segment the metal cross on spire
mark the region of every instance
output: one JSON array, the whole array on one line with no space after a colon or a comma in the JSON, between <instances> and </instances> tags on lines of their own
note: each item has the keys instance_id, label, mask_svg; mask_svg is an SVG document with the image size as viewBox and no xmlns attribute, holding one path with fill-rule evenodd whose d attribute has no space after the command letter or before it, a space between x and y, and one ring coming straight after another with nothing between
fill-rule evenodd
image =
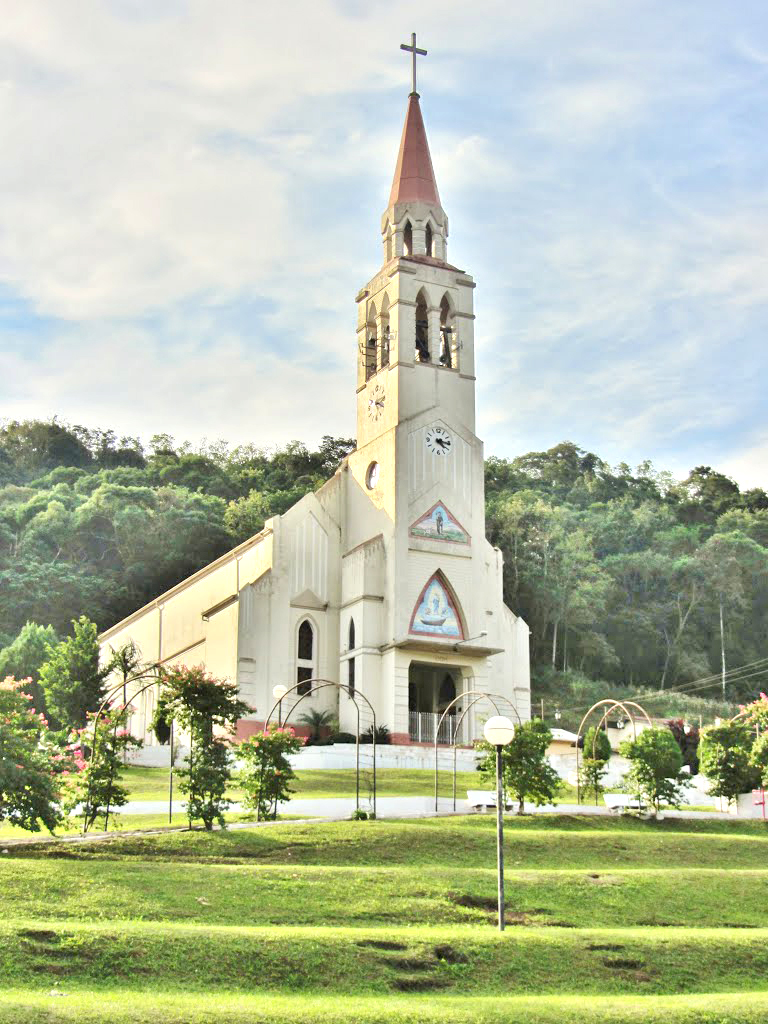
<instances>
[{"instance_id":1,"label":"metal cross on spire","mask_svg":"<svg viewBox=\"0 0 768 1024\"><path fill-rule=\"evenodd\" d=\"M411 39L411 44L401 44L400 49L412 53L412 94L417 94L416 81L416 59L417 55L426 56L428 51L424 49L417 48L416 43L416 34L412 32Z\"/></svg>"}]
</instances>

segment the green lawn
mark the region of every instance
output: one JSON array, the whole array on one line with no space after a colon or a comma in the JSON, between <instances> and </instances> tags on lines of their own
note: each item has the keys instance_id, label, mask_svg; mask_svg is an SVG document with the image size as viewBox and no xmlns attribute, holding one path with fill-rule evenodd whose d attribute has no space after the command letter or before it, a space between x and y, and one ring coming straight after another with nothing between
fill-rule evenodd
<instances>
[{"instance_id":1,"label":"green lawn","mask_svg":"<svg viewBox=\"0 0 768 1024\"><path fill-rule=\"evenodd\" d=\"M652 1022L737 1024L768 1019L768 828L759 822L555 818L510 820L506 832L508 930L501 934L494 928L495 872L494 819L489 815L415 821L287 824L221 833L179 832L72 843L9 844L0 858L0 1022L12 1024L67 1021L163 1022L392 1022Z\"/></svg>"}]
</instances>

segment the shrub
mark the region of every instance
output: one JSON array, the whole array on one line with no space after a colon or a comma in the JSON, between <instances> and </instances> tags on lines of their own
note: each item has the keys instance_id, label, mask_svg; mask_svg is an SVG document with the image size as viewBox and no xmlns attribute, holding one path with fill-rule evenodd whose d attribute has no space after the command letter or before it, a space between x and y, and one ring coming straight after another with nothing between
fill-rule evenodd
<instances>
[{"instance_id":1,"label":"shrub","mask_svg":"<svg viewBox=\"0 0 768 1024\"><path fill-rule=\"evenodd\" d=\"M356 736L347 732L337 732L328 737L328 743L331 744L336 743L343 744L356 743Z\"/></svg>"},{"instance_id":2,"label":"shrub","mask_svg":"<svg viewBox=\"0 0 768 1024\"><path fill-rule=\"evenodd\" d=\"M59 756L49 737L46 721L41 713L36 713L30 706L31 697L21 691L25 683L8 676L0 684L0 793L0 820L37 833L43 824L51 833L64 817L59 809L60 781L56 769L56 760Z\"/></svg>"},{"instance_id":3,"label":"shrub","mask_svg":"<svg viewBox=\"0 0 768 1024\"><path fill-rule=\"evenodd\" d=\"M557 773L547 760L547 752L553 734L541 719L534 719L516 726L513 739L502 751L502 779L504 790L514 796L519 802L518 814L524 814L524 800L530 800L538 806L552 802L562 783ZM478 744L478 748L485 755L477 767L485 779L496 780L496 748L484 741Z\"/></svg>"},{"instance_id":4,"label":"shrub","mask_svg":"<svg viewBox=\"0 0 768 1024\"><path fill-rule=\"evenodd\" d=\"M232 761L228 735L242 716L250 711L250 707L239 699L237 684L215 678L203 667L175 666L161 670L163 700L170 716L190 734L190 753L186 764L177 770L181 791L187 795L187 812L189 820L202 820L207 831L212 830L214 821L225 826L223 813L230 805L224 794L231 777ZM224 735L214 734L215 727L225 731Z\"/></svg>"},{"instance_id":5,"label":"shrub","mask_svg":"<svg viewBox=\"0 0 768 1024\"><path fill-rule=\"evenodd\" d=\"M625 780L627 787L632 794L645 801L658 813L662 803L679 806L685 788L690 782L690 775L681 771L683 762L680 748L670 730L664 727L644 729L635 739L624 742L619 750L631 763Z\"/></svg>"},{"instance_id":6,"label":"shrub","mask_svg":"<svg viewBox=\"0 0 768 1024\"><path fill-rule=\"evenodd\" d=\"M238 749L238 756L244 764L238 777L245 792L245 806L257 810L257 820L276 818L278 802L290 800L291 791L289 784L296 777L287 755L295 753L302 747L303 741L296 736L292 728L282 728L272 724L267 730L258 732L241 743Z\"/></svg>"},{"instance_id":7,"label":"shrub","mask_svg":"<svg viewBox=\"0 0 768 1024\"><path fill-rule=\"evenodd\" d=\"M375 732L376 744L386 745L391 743L391 735L387 726L383 724L377 726ZM369 726L365 731L361 733L360 740L361 743L373 743L373 727Z\"/></svg>"},{"instance_id":8,"label":"shrub","mask_svg":"<svg viewBox=\"0 0 768 1024\"><path fill-rule=\"evenodd\" d=\"M78 803L83 804L84 828L85 833L95 825L99 817L103 817L106 832L110 814L128 801L128 790L119 784L127 750L141 748L143 742L129 733L127 727L132 708L121 705L104 711L95 724L96 714L90 713L87 727L72 734L69 740L74 744L84 741L90 748L90 754L76 783L72 788L66 805L71 808Z\"/></svg>"},{"instance_id":9,"label":"shrub","mask_svg":"<svg viewBox=\"0 0 768 1024\"><path fill-rule=\"evenodd\" d=\"M702 731L698 751L701 772L709 779L711 795L724 798L730 802L741 793L753 789L759 783L759 773L750 762L751 729L744 721L728 721L721 724L705 727Z\"/></svg>"}]
</instances>

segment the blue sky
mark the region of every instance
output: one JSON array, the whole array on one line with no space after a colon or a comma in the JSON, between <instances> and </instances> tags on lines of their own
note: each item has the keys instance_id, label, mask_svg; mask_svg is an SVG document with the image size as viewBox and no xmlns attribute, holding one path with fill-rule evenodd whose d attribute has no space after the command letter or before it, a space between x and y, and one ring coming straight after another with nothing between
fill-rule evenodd
<instances>
[{"instance_id":1,"label":"blue sky","mask_svg":"<svg viewBox=\"0 0 768 1024\"><path fill-rule=\"evenodd\" d=\"M131 434L274 444L354 432L355 294L380 265L379 220L387 199L409 86L409 60L398 48L414 29L430 55L420 62L419 86L440 192L451 223L449 258L477 280L478 430L490 453L509 457L571 439L614 463L647 459L682 476L692 465L713 464L747 486L768 485L767 363L768 287L768 26L764 1L561 0L369 2L190 2L31 0L3 13L0 38L0 416L59 418Z\"/></svg>"}]
</instances>

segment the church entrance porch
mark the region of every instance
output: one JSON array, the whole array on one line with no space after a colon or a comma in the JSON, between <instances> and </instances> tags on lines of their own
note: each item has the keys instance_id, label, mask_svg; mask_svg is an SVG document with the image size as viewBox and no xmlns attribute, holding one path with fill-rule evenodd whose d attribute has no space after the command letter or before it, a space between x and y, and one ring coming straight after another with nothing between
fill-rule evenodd
<instances>
[{"instance_id":1,"label":"church entrance porch","mask_svg":"<svg viewBox=\"0 0 768 1024\"><path fill-rule=\"evenodd\" d=\"M409 667L409 737L412 742L434 743L436 735L438 744L450 744L453 740L455 724L462 711L462 703L455 704L440 724L440 718L452 701L465 690L461 667L455 666L435 665L412 661ZM455 742L461 744L468 743L469 723L465 717Z\"/></svg>"}]
</instances>

